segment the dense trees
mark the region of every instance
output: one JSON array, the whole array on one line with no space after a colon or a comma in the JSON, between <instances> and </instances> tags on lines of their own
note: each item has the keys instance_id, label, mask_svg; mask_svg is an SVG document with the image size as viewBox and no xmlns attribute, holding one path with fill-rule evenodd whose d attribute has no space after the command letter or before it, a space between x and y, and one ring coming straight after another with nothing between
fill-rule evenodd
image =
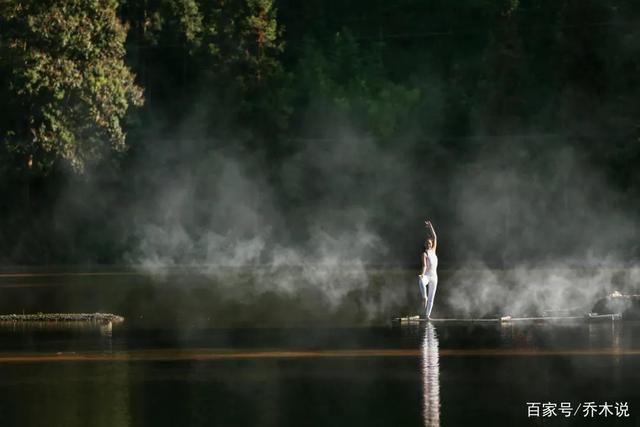
<instances>
[{"instance_id":1,"label":"dense trees","mask_svg":"<svg viewBox=\"0 0 640 427\"><path fill-rule=\"evenodd\" d=\"M622 209L637 209L640 184L638 117L640 31L632 24L640 10L633 1L462 0L454 8L448 0L357 1L233 0L154 0L30 1L12 0L0 3L0 155L5 215L0 232L13 249L15 225L36 223L43 237L53 225L51 218L59 207L61 189L92 178L93 184L110 195L103 200L130 200L146 194L162 174L204 171L214 180L223 154L234 153L260 169L285 211L300 213L300 207L319 199L333 204L335 192L360 192L362 207L373 211L374 227L391 235L415 220L411 213L393 211L393 221L375 202L375 196L397 201L397 196L383 194L384 181L401 179L399 170L384 176L384 168L354 168L352 179L339 181L341 188L318 185L318 180L291 186L288 177L305 175L291 171L293 162L313 150L330 150L346 133L371 141L379 159L392 157L410 171L398 185L421 202L411 208L416 212L437 202L434 214L446 218L444 226L461 226L453 214L459 203L453 183L475 170L516 167L541 189L555 175L566 190L549 191L548 205L537 206L541 213L562 205L570 213L572 200L566 188L582 179L580 168L565 167L559 175L554 160L569 152L599 172ZM496 247L517 228L518 209L511 194L500 199L502 223L494 229ZM121 235L118 242L102 242L103 260L118 261L129 240ZM20 261L29 246L19 253L5 250L3 258ZM428 178L439 190L424 194L421 185ZM80 216L106 220L103 213L86 211ZM490 156L494 153L507 153L503 164ZM365 181L379 190L361 191ZM515 183L504 192L519 192ZM22 203L26 191L31 202ZM44 242L42 252L52 251Z\"/></svg>"},{"instance_id":2,"label":"dense trees","mask_svg":"<svg viewBox=\"0 0 640 427\"><path fill-rule=\"evenodd\" d=\"M117 16L117 0L98 0L94 1L4 1L0 7L0 59L0 64L3 83L3 116L0 125L4 149L24 168L36 167L46 171L56 159L63 159L77 171L81 171L87 162L102 157L109 148L119 151L125 149L125 135L121 123L130 105L142 105L142 90L135 84L133 75L123 61L126 31Z\"/></svg>"}]
</instances>

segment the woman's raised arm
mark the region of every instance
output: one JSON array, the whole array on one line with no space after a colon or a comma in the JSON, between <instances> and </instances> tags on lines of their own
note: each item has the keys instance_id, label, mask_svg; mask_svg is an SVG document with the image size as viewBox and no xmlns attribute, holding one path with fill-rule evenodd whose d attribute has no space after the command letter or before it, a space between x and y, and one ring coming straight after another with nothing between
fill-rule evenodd
<instances>
[{"instance_id":1,"label":"woman's raised arm","mask_svg":"<svg viewBox=\"0 0 640 427\"><path fill-rule=\"evenodd\" d=\"M433 249L435 250L437 246L437 236L435 232L434 228L431 222L432 221L427 220L425 223L433 238Z\"/></svg>"}]
</instances>

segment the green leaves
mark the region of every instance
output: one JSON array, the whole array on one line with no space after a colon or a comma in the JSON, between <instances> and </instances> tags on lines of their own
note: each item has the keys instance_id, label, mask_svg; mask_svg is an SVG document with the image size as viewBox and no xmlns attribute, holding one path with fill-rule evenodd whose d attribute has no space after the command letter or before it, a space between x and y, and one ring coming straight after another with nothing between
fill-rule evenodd
<instances>
[{"instance_id":1,"label":"green leaves","mask_svg":"<svg viewBox=\"0 0 640 427\"><path fill-rule=\"evenodd\" d=\"M117 0L98 0L32 1L11 1L0 5L0 71L8 78L9 115L0 121L0 136L7 150L13 154L34 158L35 166L45 171L56 161L61 159L80 172L87 163L99 159L109 150L121 151L126 148L121 122L130 105L143 105L142 90L135 84L133 75L123 62L126 31L116 15Z\"/></svg>"},{"instance_id":2,"label":"green leaves","mask_svg":"<svg viewBox=\"0 0 640 427\"><path fill-rule=\"evenodd\" d=\"M360 45L347 29L337 33L329 46L323 46L313 41L306 41L295 74L297 78L298 92L302 97L301 101L316 114L327 115L339 120L346 119L367 132L383 140L393 136L420 100L422 95L420 89L413 87L407 87L390 79L386 74L386 70L381 58L381 46L375 44L364 47Z\"/></svg>"},{"instance_id":3,"label":"green leaves","mask_svg":"<svg viewBox=\"0 0 640 427\"><path fill-rule=\"evenodd\" d=\"M213 66L217 74L226 78L235 79L241 91L252 90L264 80L268 81L270 77L281 72L281 68L278 58L283 49L281 38L282 29L278 25L274 0L247 0L235 2L214 1L207 11L207 23L204 35Z\"/></svg>"}]
</instances>

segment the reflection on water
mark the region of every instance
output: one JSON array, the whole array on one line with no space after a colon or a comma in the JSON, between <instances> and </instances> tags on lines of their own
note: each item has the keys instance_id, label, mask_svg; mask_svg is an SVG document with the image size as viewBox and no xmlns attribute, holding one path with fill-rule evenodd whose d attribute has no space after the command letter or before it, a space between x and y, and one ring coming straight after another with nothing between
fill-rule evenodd
<instances>
[{"instance_id":1,"label":"reflection on water","mask_svg":"<svg viewBox=\"0 0 640 427\"><path fill-rule=\"evenodd\" d=\"M612 360L616 369L615 373L617 373L622 362L622 358L623 354L627 353L627 348L623 344L622 337L622 333L624 326L621 322L606 322L604 323L590 323L588 326L588 343L590 348L610 348L612 353Z\"/></svg>"},{"instance_id":2,"label":"reflection on water","mask_svg":"<svg viewBox=\"0 0 640 427\"><path fill-rule=\"evenodd\" d=\"M640 323L569 325L447 325L405 326L389 329L246 329L179 331L129 329L127 324L99 331L96 327L85 329L0 328L0 426L156 426L292 426L373 427L394 425L409 426L471 425L475 427L503 425L539 425L543 419L527 419L526 402L629 402L629 409L640 408L640 396L637 385L640 380L640 350L637 339L640 333ZM583 417L559 419L565 425L582 425ZM479 383L492 393L478 393ZM605 426L607 420L594 417Z\"/></svg>"},{"instance_id":3,"label":"reflection on water","mask_svg":"<svg viewBox=\"0 0 640 427\"><path fill-rule=\"evenodd\" d=\"M74 426L115 427L132 425L130 408L131 390L128 363L61 363L54 366L49 364L35 365L16 364L2 371L3 380L0 389L2 426L12 426L33 427L45 425L70 427Z\"/></svg>"},{"instance_id":4,"label":"reflection on water","mask_svg":"<svg viewBox=\"0 0 640 427\"><path fill-rule=\"evenodd\" d=\"M602 323L589 323L587 327L588 335L588 342L590 347L595 348L610 347L618 350L621 346L621 339L623 327L622 322L604 322Z\"/></svg>"},{"instance_id":5,"label":"reflection on water","mask_svg":"<svg viewBox=\"0 0 640 427\"><path fill-rule=\"evenodd\" d=\"M102 336L111 338L112 336L113 327L112 322L106 322L108 323L100 324L99 327L100 333Z\"/></svg>"},{"instance_id":6,"label":"reflection on water","mask_svg":"<svg viewBox=\"0 0 640 427\"><path fill-rule=\"evenodd\" d=\"M439 352L438 339L436 329L431 323L427 323L425 331L424 338L422 345L422 363L423 385L423 399L424 423L426 427L440 427L440 403Z\"/></svg>"}]
</instances>

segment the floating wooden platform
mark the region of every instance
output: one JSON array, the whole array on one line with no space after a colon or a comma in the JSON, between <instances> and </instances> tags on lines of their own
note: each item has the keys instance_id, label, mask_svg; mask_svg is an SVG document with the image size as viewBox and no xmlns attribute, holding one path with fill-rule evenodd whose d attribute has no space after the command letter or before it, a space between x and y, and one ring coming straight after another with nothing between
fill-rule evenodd
<instances>
[{"instance_id":1,"label":"floating wooden platform","mask_svg":"<svg viewBox=\"0 0 640 427\"><path fill-rule=\"evenodd\" d=\"M426 319L415 316L397 317L392 319L393 323L407 324L432 323L436 324L441 323L493 323L500 324L523 323L548 323L568 321L568 322L585 321L589 322L608 321L613 321L622 320L622 316L620 313L599 315L590 313L583 316L556 316L534 317L517 317L505 316L498 318L436 318Z\"/></svg>"},{"instance_id":2,"label":"floating wooden platform","mask_svg":"<svg viewBox=\"0 0 640 427\"><path fill-rule=\"evenodd\" d=\"M14 314L0 315L0 322L79 322L108 323L119 323L124 321L124 317L109 313L39 313L35 314Z\"/></svg>"}]
</instances>

